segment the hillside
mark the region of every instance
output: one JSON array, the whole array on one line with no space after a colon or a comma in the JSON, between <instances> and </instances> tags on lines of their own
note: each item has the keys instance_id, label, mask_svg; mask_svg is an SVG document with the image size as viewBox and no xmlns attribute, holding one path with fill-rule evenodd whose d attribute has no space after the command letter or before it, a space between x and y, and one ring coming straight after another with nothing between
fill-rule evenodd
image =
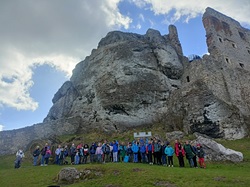
<instances>
[{"instance_id":1,"label":"hillside","mask_svg":"<svg viewBox=\"0 0 250 187\"><path fill-rule=\"evenodd\" d=\"M196 187L203 186L247 186L250 184L250 178L249 174L250 170L250 142L248 137L244 139L231 141L225 140L220 141L224 146L243 152L244 156L244 161L240 163L235 164L228 162L207 162L207 169L193 168L187 167L187 161L185 160L186 164L186 168L179 168L177 162L175 155L174 158L174 168L159 166L155 165L151 166L147 164L121 163L95 164L90 164L74 166L79 170L85 170L85 169L98 171L102 172L102 176L97 177L90 180L81 181L68 186L88 186L105 187L110 186L114 187L139 186L158 186L183 187L188 185ZM14 169L14 155L10 156L0 156L0 186L10 187L11 186L21 186L34 187L56 185L56 181L57 175L62 168L67 166L50 165L46 167L37 166L37 167L32 166L32 161L26 158L22 164L22 167L18 169ZM59 137L66 140L73 137Z\"/></svg>"}]
</instances>

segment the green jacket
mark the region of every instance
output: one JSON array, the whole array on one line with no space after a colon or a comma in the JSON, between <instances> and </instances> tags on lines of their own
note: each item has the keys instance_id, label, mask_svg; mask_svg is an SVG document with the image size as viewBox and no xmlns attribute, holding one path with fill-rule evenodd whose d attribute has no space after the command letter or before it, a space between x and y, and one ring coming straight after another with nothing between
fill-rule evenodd
<instances>
[{"instance_id":1,"label":"green jacket","mask_svg":"<svg viewBox=\"0 0 250 187\"><path fill-rule=\"evenodd\" d=\"M195 155L193 150L190 144L185 144L184 146L184 150L186 154L186 158L188 159L192 159L194 156Z\"/></svg>"}]
</instances>

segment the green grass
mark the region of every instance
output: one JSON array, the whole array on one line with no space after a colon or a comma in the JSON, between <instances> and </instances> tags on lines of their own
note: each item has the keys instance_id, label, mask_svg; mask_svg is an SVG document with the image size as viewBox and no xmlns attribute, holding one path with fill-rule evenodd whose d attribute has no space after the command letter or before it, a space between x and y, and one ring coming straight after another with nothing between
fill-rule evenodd
<instances>
[{"instance_id":1,"label":"green grass","mask_svg":"<svg viewBox=\"0 0 250 187\"><path fill-rule=\"evenodd\" d=\"M103 175L94 179L82 181L69 185L70 187L85 186L94 186L98 187L113 186L120 186L124 187L129 186L157 186L157 184L165 184L165 186L174 186L183 187L190 186L194 187L203 186L216 186L220 187L241 186L250 186L250 138L232 141L220 140L218 141L227 147L242 152L244 155L244 161L240 163L220 162L207 162L207 169L202 169L188 168L186 160L185 159L186 168L181 168L177 167L178 163L175 157L175 167L171 168L155 165L151 166L147 164L121 163L93 164L82 165L74 166L78 169L93 169L102 171ZM32 187L46 186L56 184L57 175L62 168L67 166L50 165L46 167L36 166L37 167L32 166L32 161L28 158L24 160L20 169L14 169L14 156L4 156L0 158L0 186L7 187L19 186Z\"/></svg>"}]
</instances>

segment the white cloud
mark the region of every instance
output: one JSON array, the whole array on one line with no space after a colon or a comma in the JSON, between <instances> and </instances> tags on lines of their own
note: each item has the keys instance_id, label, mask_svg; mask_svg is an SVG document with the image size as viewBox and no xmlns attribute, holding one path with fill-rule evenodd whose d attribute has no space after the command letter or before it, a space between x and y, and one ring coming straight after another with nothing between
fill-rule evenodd
<instances>
[{"instance_id":1,"label":"white cloud","mask_svg":"<svg viewBox=\"0 0 250 187\"><path fill-rule=\"evenodd\" d=\"M129 0L130 3L134 3L137 7L142 8L146 6L147 2L148 1L142 0Z\"/></svg>"},{"instance_id":2,"label":"white cloud","mask_svg":"<svg viewBox=\"0 0 250 187\"><path fill-rule=\"evenodd\" d=\"M38 107L38 103L31 98L29 91L33 84L32 77L32 70L34 66L48 64L64 72L66 76L70 76L73 68L79 61L84 59L97 44L109 31L123 27L127 29L132 20L128 17L120 14L118 7L119 0L76 0L73 2L65 0L44 0L42 1L0 1L0 39L1 43L0 48L0 106L7 106L15 108L19 110L34 110Z\"/></svg>"},{"instance_id":3,"label":"white cloud","mask_svg":"<svg viewBox=\"0 0 250 187\"><path fill-rule=\"evenodd\" d=\"M163 14L167 14L171 11L173 10L175 11L174 15L171 19L170 22L174 23L176 21L184 17L186 23L190 19L195 17L200 14L204 13L206 7L210 7L216 9L216 10L225 14L235 19L243 24L247 24L250 25L250 19L249 21L250 13L250 1L248 0L241 0L239 3L239 0L204 0L197 2L197 0L177 0L179 1L173 0L140 0L138 4L135 0L134 0L130 2L134 2L136 6L142 8L150 5L150 9L157 15Z\"/></svg>"},{"instance_id":4,"label":"white cloud","mask_svg":"<svg viewBox=\"0 0 250 187\"><path fill-rule=\"evenodd\" d=\"M106 0L104 4L104 6L102 6L102 9L107 13L106 20L107 24L108 22L108 26L112 26L119 27L123 26L126 30L127 29L129 28L129 24L132 22L131 18L124 16L120 13L118 7L118 3L121 1L119 0Z\"/></svg>"},{"instance_id":5,"label":"white cloud","mask_svg":"<svg viewBox=\"0 0 250 187\"><path fill-rule=\"evenodd\" d=\"M2 125L0 125L0 131L3 131L4 126Z\"/></svg>"}]
</instances>

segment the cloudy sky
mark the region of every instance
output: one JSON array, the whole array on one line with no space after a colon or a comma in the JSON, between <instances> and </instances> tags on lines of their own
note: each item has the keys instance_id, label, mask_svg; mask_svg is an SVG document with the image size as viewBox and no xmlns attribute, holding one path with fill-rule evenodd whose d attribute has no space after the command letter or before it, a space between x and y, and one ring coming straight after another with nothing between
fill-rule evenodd
<instances>
[{"instance_id":1,"label":"cloudy sky","mask_svg":"<svg viewBox=\"0 0 250 187\"><path fill-rule=\"evenodd\" d=\"M63 83L70 78L72 71L76 64L90 54L91 50L97 47L99 41L110 31L117 30L145 34L148 28L158 29L162 35L168 34L168 24L175 24L179 33L179 37L185 55L195 54L202 55L207 53L205 38L205 33L201 19L206 7L211 7L239 21L241 25L249 29L250 27L250 0L201 0L198 4L196 0L95 0L0 0L0 130L8 130L15 129L35 124L41 122L46 116L52 104L51 100L53 96Z\"/></svg>"}]
</instances>

